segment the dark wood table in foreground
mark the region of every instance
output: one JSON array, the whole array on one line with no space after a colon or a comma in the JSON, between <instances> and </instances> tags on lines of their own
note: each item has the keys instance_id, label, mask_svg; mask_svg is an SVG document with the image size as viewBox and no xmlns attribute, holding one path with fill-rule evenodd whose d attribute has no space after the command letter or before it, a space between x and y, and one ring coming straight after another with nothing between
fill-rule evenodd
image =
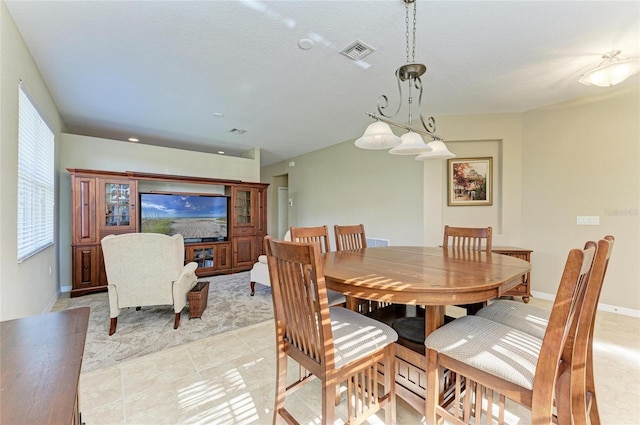
<instances>
[{"instance_id":1,"label":"dark wood table in foreground","mask_svg":"<svg viewBox=\"0 0 640 425\"><path fill-rule=\"evenodd\" d=\"M0 395L1 413L0 424L80 424L78 397L78 387L89 317L89 308L85 307L18 319L0 322L1 356L1 372Z\"/></svg>"},{"instance_id":2,"label":"dark wood table in foreground","mask_svg":"<svg viewBox=\"0 0 640 425\"><path fill-rule=\"evenodd\" d=\"M425 335L444 324L445 306L484 302L501 296L521 283L523 278L530 270L530 263L511 256L451 248L390 246L361 249L352 251L332 252L325 254L324 270L327 287L347 295L349 308L356 309L356 299L362 299L425 306ZM426 360L425 356L397 343L397 393L419 411L424 411L424 401Z\"/></svg>"}]
</instances>

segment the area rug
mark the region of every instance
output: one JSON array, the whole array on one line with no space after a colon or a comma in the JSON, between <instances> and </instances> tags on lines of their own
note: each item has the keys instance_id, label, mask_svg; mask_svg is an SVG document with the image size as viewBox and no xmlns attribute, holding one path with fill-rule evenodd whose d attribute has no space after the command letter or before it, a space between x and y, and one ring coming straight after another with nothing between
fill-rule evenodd
<instances>
[{"instance_id":1,"label":"area rug","mask_svg":"<svg viewBox=\"0 0 640 425\"><path fill-rule=\"evenodd\" d=\"M134 308L122 309L118 317L117 332L109 337L109 305L107 292L93 294L67 299L65 309L90 306L90 317L82 368L83 373L109 366L115 365L124 360L152 353L175 346L272 319L273 311L270 288L257 284L255 296L250 296L250 282L249 271L230 275L205 277L198 280L208 280L210 283L206 309L200 318L189 319L188 305L182 312L179 329L173 330L174 312L172 306L162 306L142 307L139 312Z\"/></svg>"}]
</instances>

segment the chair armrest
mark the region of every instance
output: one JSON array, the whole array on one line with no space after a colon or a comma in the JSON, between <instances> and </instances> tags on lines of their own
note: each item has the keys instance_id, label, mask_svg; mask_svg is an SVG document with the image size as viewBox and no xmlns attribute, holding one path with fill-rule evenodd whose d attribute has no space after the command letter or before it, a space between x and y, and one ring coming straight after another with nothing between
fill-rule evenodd
<instances>
[{"instance_id":1,"label":"chair armrest","mask_svg":"<svg viewBox=\"0 0 640 425\"><path fill-rule=\"evenodd\" d=\"M198 264L195 262L188 262L184 267L181 276L190 273L195 273L195 271L198 267Z\"/></svg>"},{"instance_id":2,"label":"chair armrest","mask_svg":"<svg viewBox=\"0 0 640 425\"><path fill-rule=\"evenodd\" d=\"M190 262L184 266L182 273L178 279L173 284L174 311L178 313L183 309L187 301L187 294L191 288L193 288L197 282L197 276L195 275L195 271L198 267L196 262Z\"/></svg>"},{"instance_id":3,"label":"chair armrest","mask_svg":"<svg viewBox=\"0 0 640 425\"><path fill-rule=\"evenodd\" d=\"M258 262L263 264L267 264L267 259L266 255L260 255L258 258Z\"/></svg>"}]
</instances>

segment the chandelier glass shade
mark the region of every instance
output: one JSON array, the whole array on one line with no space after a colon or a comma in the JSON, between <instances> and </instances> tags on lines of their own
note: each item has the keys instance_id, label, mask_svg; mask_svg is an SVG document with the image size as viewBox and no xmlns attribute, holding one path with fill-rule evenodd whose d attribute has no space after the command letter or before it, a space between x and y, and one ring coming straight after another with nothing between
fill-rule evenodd
<instances>
[{"instance_id":1,"label":"chandelier glass shade","mask_svg":"<svg viewBox=\"0 0 640 425\"><path fill-rule=\"evenodd\" d=\"M431 151L431 148L426 144L424 142L423 138L419 134L412 131L409 131L400 137L402 143L399 145L390 149L389 152L390 154L401 155L410 155L419 154L425 152Z\"/></svg>"},{"instance_id":2,"label":"chandelier glass shade","mask_svg":"<svg viewBox=\"0 0 640 425\"><path fill-rule=\"evenodd\" d=\"M362 137L355 141L356 146L363 149L390 149L388 153L400 155L428 154L434 149L431 145L434 141L440 142L435 145L440 149L446 151L447 156L432 155L423 159L436 159L455 156L446 147L442 141L442 138L435 133L436 129L435 119L431 117L425 118L422 114L422 105L423 87L421 76L425 74L427 66L415 62L416 28L416 0L401 0L405 3L406 41L407 63L398 68L395 73L398 87L399 97L398 105L394 113L387 113L389 103L387 95L381 95L378 100L377 113L366 112L366 115L377 120L375 123L369 125ZM408 113L407 124L402 123L392 120L400 111L403 103L403 83L407 89ZM414 128L412 122L413 90L417 91L418 103L418 115L422 128ZM408 131L399 138L394 135L389 125ZM409 4L413 4L413 26L410 34L410 28ZM413 54L410 62L410 50ZM425 138L431 142L425 143Z\"/></svg>"},{"instance_id":3,"label":"chandelier glass shade","mask_svg":"<svg viewBox=\"0 0 640 425\"><path fill-rule=\"evenodd\" d=\"M363 149L389 149L401 144L401 138L394 134L388 124L380 121L376 121L368 126L363 136L355 141L356 146Z\"/></svg>"},{"instance_id":4,"label":"chandelier glass shade","mask_svg":"<svg viewBox=\"0 0 640 425\"><path fill-rule=\"evenodd\" d=\"M415 160L443 159L452 158L456 156L449 151L444 143L440 140L433 140L426 145L432 150L420 154L416 156Z\"/></svg>"},{"instance_id":5,"label":"chandelier glass shade","mask_svg":"<svg viewBox=\"0 0 640 425\"><path fill-rule=\"evenodd\" d=\"M632 75L637 74L640 70L640 58L627 59L619 56L620 52L619 49L605 53L602 57L604 60L599 65L583 74L579 80L579 82L585 85L594 85L602 87L610 87L622 82Z\"/></svg>"}]
</instances>

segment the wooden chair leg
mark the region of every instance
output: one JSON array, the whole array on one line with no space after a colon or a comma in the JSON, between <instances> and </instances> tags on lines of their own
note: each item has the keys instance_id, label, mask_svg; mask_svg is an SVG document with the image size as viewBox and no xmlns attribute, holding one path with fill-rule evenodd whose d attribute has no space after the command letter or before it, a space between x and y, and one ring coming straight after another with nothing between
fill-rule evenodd
<instances>
[{"instance_id":1,"label":"wooden chair leg","mask_svg":"<svg viewBox=\"0 0 640 425\"><path fill-rule=\"evenodd\" d=\"M254 296L255 292L255 281L251 281L250 284L250 295L253 296Z\"/></svg>"},{"instance_id":2,"label":"wooden chair leg","mask_svg":"<svg viewBox=\"0 0 640 425\"><path fill-rule=\"evenodd\" d=\"M425 402L425 421L427 425L435 425L439 423L436 411L439 403L441 382L440 382L439 367L437 363L437 357L438 353L432 350L427 349L427 374L426 372L427 388Z\"/></svg>"},{"instance_id":3,"label":"wooden chair leg","mask_svg":"<svg viewBox=\"0 0 640 425\"><path fill-rule=\"evenodd\" d=\"M109 336L113 335L116 331L117 323L117 317L115 317L110 319L110 325Z\"/></svg>"},{"instance_id":4,"label":"wooden chair leg","mask_svg":"<svg viewBox=\"0 0 640 425\"><path fill-rule=\"evenodd\" d=\"M281 411L284 407L286 392L287 380L286 382L287 374L287 356L284 352L284 347L279 344L277 352L277 360L276 383L276 390L274 408L274 413L273 424L276 425L278 417L281 413Z\"/></svg>"},{"instance_id":5,"label":"wooden chair leg","mask_svg":"<svg viewBox=\"0 0 640 425\"><path fill-rule=\"evenodd\" d=\"M593 368L593 358L592 339L589 342L589 350L587 356L586 385L586 392L590 394L589 407L588 411L591 425L601 425L600 418L597 403L597 399L595 389L595 384ZM593 333L593 327L592 330Z\"/></svg>"},{"instance_id":6,"label":"wooden chair leg","mask_svg":"<svg viewBox=\"0 0 640 425\"><path fill-rule=\"evenodd\" d=\"M384 368L384 388L385 394L388 394L389 398L388 402L385 408L385 424L395 425L396 421L396 404L395 381L395 345L391 344L388 348L389 355L388 356L388 361L385 361Z\"/></svg>"},{"instance_id":7,"label":"wooden chair leg","mask_svg":"<svg viewBox=\"0 0 640 425\"><path fill-rule=\"evenodd\" d=\"M174 327L174 329L178 329L180 324L180 322L181 312L179 312L175 314Z\"/></svg>"},{"instance_id":8,"label":"wooden chair leg","mask_svg":"<svg viewBox=\"0 0 640 425\"><path fill-rule=\"evenodd\" d=\"M323 389L322 400L322 419L323 423L328 424L334 424L335 411L336 383L327 383L325 380L322 384ZM349 392L347 398L348 403L353 402L349 398Z\"/></svg>"}]
</instances>

